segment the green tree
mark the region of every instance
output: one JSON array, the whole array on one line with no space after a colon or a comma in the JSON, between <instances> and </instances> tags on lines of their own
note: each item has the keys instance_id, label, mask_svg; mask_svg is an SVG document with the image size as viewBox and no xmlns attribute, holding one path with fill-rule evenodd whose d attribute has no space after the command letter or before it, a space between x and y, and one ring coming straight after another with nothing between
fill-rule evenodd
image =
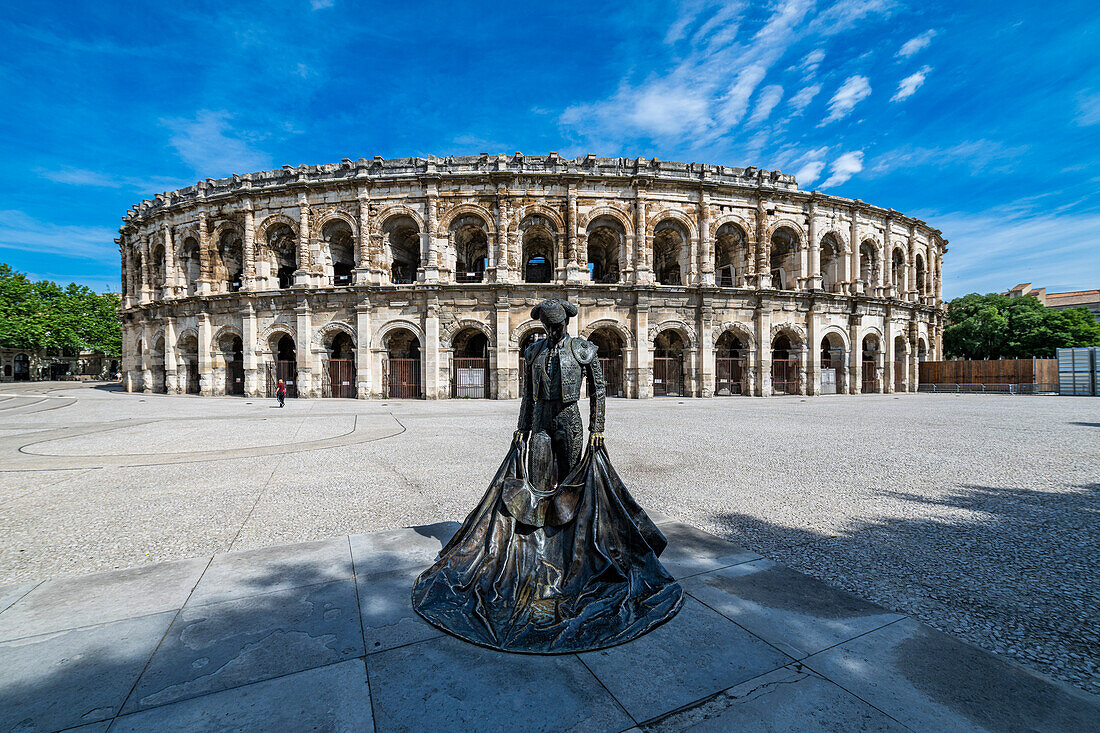
<instances>
[{"instance_id":1,"label":"green tree","mask_svg":"<svg viewBox=\"0 0 1100 733\"><path fill-rule=\"evenodd\" d=\"M1077 308L1058 311L1044 306L1034 297L1010 298L997 294L971 294L952 300L948 305L948 325L944 331L944 346L947 356L974 359L1053 357L1057 348L1100 345L1100 326L1086 308Z\"/></svg>"},{"instance_id":2,"label":"green tree","mask_svg":"<svg viewBox=\"0 0 1100 733\"><path fill-rule=\"evenodd\" d=\"M35 348L42 343L45 317L36 286L22 273L15 272L7 265L0 262L0 346L16 348Z\"/></svg>"}]
</instances>

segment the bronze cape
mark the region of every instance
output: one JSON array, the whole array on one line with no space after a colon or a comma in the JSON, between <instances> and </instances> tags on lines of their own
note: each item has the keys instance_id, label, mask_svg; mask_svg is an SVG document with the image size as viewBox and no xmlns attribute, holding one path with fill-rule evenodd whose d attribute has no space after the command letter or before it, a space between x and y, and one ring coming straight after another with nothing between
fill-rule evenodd
<instances>
[{"instance_id":1,"label":"bronze cape","mask_svg":"<svg viewBox=\"0 0 1100 733\"><path fill-rule=\"evenodd\" d=\"M512 515L528 516L504 495L525 475L523 440L516 439L478 506L474 509L431 567L419 576L412 591L413 608L427 621L445 631L476 644L505 651L544 654L568 653L609 647L634 639L672 618L682 606L682 589L657 559L667 543L663 535L633 499L614 470L602 443L591 443L580 462L548 498L545 526L526 525Z\"/></svg>"}]
</instances>

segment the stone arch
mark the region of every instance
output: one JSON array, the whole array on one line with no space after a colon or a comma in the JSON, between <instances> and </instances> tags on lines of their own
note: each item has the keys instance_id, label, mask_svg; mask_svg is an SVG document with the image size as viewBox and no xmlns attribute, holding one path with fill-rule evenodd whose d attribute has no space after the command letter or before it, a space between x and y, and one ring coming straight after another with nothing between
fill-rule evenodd
<instances>
[{"instance_id":1,"label":"stone arch","mask_svg":"<svg viewBox=\"0 0 1100 733\"><path fill-rule=\"evenodd\" d=\"M215 346L226 335L231 335L241 339L243 344L243 337L241 328L234 324L225 324L214 331L210 342Z\"/></svg>"},{"instance_id":2,"label":"stone arch","mask_svg":"<svg viewBox=\"0 0 1100 733\"><path fill-rule=\"evenodd\" d=\"M264 219L256 230L255 239L257 243L262 242L266 243L266 236L270 228L278 224L284 224L290 227L296 238L299 234L299 222L286 214L278 213L270 215Z\"/></svg>"},{"instance_id":3,"label":"stone arch","mask_svg":"<svg viewBox=\"0 0 1100 733\"><path fill-rule=\"evenodd\" d=\"M844 351L846 352L850 351L850 344L847 332L839 326L832 325L824 327L820 334L823 339L832 335L836 335L842 343Z\"/></svg>"},{"instance_id":4,"label":"stone arch","mask_svg":"<svg viewBox=\"0 0 1100 733\"><path fill-rule=\"evenodd\" d=\"M539 320L530 319L522 323L515 328L511 330L510 337L510 341L517 347L529 333L536 329L540 329L544 330L544 327Z\"/></svg>"},{"instance_id":5,"label":"stone arch","mask_svg":"<svg viewBox=\"0 0 1100 733\"><path fill-rule=\"evenodd\" d=\"M838 254L850 252L850 247L847 238L840 229L834 228L830 228L820 233L817 244L819 246L823 242L825 237L831 235L835 241L839 246Z\"/></svg>"},{"instance_id":6,"label":"stone arch","mask_svg":"<svg viewBox=\"0 0 1100 733\"><path fill-rule=\"evenodd\" d=\"M883 332L878 326L867 326L859 332L860 343L861 347L864 340L867 336L873 336L878 342L879 346L879 350L882 350L884 341Z\"/></svg>"},{"instance_id":7,"label":"stone arch","mask_svg":"<svg viewBox=\"0 0 1100 733\"><path fill-rule=\"evenodd\" d=\"M591 322L581 330L580 335L586 339L599 329L608 329L614 331L622 340L624 344L624 350L634 348L635 342L634 336L629 327L613 319L607 318Z\"/></svg>"},{"instance_id":8,"label":"stone arch","mask_svg":"<svg viewBox=\"0 0 1100 733\"><path fill-rule=\"evenodd\" d=\"M338 332L347 334L351 339L353 346L358 346L357 335L354 328L345 322L333 320L315 329L313 341L316 344L324 344L327 337Z\"/></svg>"},{"instance_id":9,"label":"stone arch","mask_svg":"<svg viewBox=\"0 0 1100 733\"><path fill-rule=\"evenodd\" d=\"M471 203L462 203L451 208L444 216L440 217L437 235L450 234L451 227L454 220L465 215L471 215L482 219L486 232L490 235L496 234L494 218L491 212L483 206Z\"/></svg>"},{"instance_id":10,"label":"stone arch","mask_svg":"<svg viewBox=\"0 0 1100 733\"><path fill-rule=\"evenodd\" d=\"M756 342L756 338L752 328L748 325L738 322L727 322L715 326L712 330L713 342L716 343L725 333L730 332L734 333L738 338L745 341L749 350L755 349Z\"/></svg>"},{"instance_id":11,"label":"stone arch","mask_svg":"<svg viewBox=\"0 0 1100 733\"><path fill-rule=\"evenodd\" d=\"M495 334L490 326L482 322L472 319L460 319L453 322L444 328L441 334L440 344L442 348L453 348L453 338L460 332L467 329L473 329L478 331L486 336L490 347L495 346Z\"/></svg>"},{"instance_id":12,"label":"stone arch","mask_svg":"<svg viewBox=\"0 0 1100 733\"><path fill-rule=\"evenodd\" d=\"M656 228L662 223L667 220L675 221L684 228L688 242L684 244L690 246L690 240L697 239L698 235L696 224L691 217L682 211L675 209L665 209L648 218L651 224L647 225L649 236L654 236L656 232Z\"/></svg>"},{"instance_id":13,"label":"stone arch","mask_svg":"<svg viewBox=\"0 0 1100 733\"><path fill-rule=\"evenodd\" d=\"M755 240L755 226L750 224L746 219L739 214L735 213L727 213L710 221L709 228L711 232L716 232L722 226L726 224L734 224L740 227L746 236L746 240L751 242Z\"/></svg>"},{"instance_id":14,"label":"stone arch","mask_svg":"<svg viewBox=\"0 0 1100 733\"><path fill-rule=\"evenodd\" d=\"M198 228L194 223L177 226L174 231L173 242L178 257L184 255L185 243L189 240L194 240L197 244L200 238Z\"/></svg>"},{"instance_id":15,"label":"stone arch","mask_svg":"<svg viewBox=\"0 0 1100 733\"><path fill-rule=\"evenodd\" d=\"M372 219L371 235L376 236L382 236L385 223L390 219L395 217L406 216L413 220L416 224L420 232L424 232L426 229L424 220L420 213L408 206L403 204L394 204L386 207L380 211Z\"/></svg>"},{"instance_id":16,"label":"stone arch","mask_svg":"<svg viewBox=\"0 0 1100 733\"><path fill-rule=\"evenodd\" d=\"M791 341L793 346L797 348L802 348L806 346L807 342L806 330L802 326L789 322L785 322L772 325L770 332L770 342L774 342L779 335L786 334Z\"/></svg>"},{"instance_id":17,"label":"stone arch","mask_svg":"<svg viewBox=\"0 0 1100 733\"><path fill-rule=\"evenodd\" d=\"M615 220L620 225L627 236L634 236L634 228L630 217L625 213L616 207L605 205L593 209L584 216L580 218L581 229L587 232L592 223L602 217L607 217Z\"/></svg>"},{"instance_id":18,"label":"stone arch","mask_svg":"<svg viewBox=\"0 0 1100 733\"><path fill-rule=\"evenodd\" d=\"M648 343L652 349L656 335L664 331L676 331L682 337L688 348L693 349L697 348L697 337L694 328L685 321L673 319L668 319L650 327L648 334Z\"/></svg>"},{"instance_id":19,"label":"stone arch","mask_svg":"<svg viewBox=\"0 0 1100 733\"><path fill-rule=\"evenodd\" d=\"M219 242L222 235L226 230L234 230L243 240L244 236L244 228L241 223L234 219L228 219L218 223L210 234L210 240L216 247Z\"/></svg>"},{"instance_id":20,"label":"stone arch","mask_svg":"<svg viewBox=\"0 0 1100 733\"><path fill-rule=\"evenodd\" d=\"M550 220L554 227L552 231L555 234L561 234L566 232L566 223L559 213L551 207L541 204L534 203L524 206L516 219L517 225L521 227L524 220L532 216L543 216Z\"/></svg>"},{"instance_id":21,"label":"stone arch","mask_svg":"<svg viewBox=\"0 0 1100 733\"><path fill-rule=\"evenodd\" d=\"M296 329L293 325L280 321L276 321L263 329L259 334L257 346L263 348L268 346L273 336L277 334L289 335L297 345L298 341Z\"/></svg>"},{"instance_id":22,"label":"stone arch","mask_svg":"<svg viewBox=\"0 0 1100 733\"><path fill-rule=\"evenodd\" d=\"M337 207L330 207L319 213L315 218L315 223L311 222L311 229L314 225L319 233L327 223L337 220L341 221L349 225L354 237L359 235L357 218L344 209Z\"/></svg>"},{"instance_id":23,"label":"stone arch","mask_svg":"<svg viewBox=\"0 0 1100 733\"><path fill-rule=\"evenodd\" d=\"M423 330L419 324L407 319L398 318L388 321L377 328L375 332L375 337L372 343L379 344L378 348L385 348L386 338L392 331L403 329L412 333L419 341L422 350L425 346L426 342Z\"/></svg>"},{"instance_id":24,"label":"stone arch","mask_svg":"<svg viewBox=\"0 0 1100 733\"><path fill-rule=\"evenodd\" d=\"M198 332L196 328L192 327L187 327L180 330L176 338L176 347L179 348L181 343L188 340L193 340L197 345L198 341Z\"/></svg>"},{"instance_id":25,"label":"stone arch","mask_svg":"<svg viewBox=\"0 0 1100 733\"><path fill-rule=\"evenodd\" d=\"M769 225L766 231L767 240L770 242L774 234L780 229L785 227L790 229L796 234L798 241L798 247L801 248L806 246L807 237L804 227L800 224L788 218L782 218L774 221Z\"/></svg>"}]
</instances>

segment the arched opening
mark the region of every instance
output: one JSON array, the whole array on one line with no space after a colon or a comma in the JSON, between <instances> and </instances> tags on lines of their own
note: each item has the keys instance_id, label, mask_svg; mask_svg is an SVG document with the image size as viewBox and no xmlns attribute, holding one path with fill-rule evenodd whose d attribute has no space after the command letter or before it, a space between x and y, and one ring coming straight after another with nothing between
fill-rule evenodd
<instances>
[{"instance_id":1,"label":"arched opening","mask_svg":"<svg viewBox=\"0 0 1100 733\"><path fill-rule=\"evenodd\" d=\"M927 345L924 339L918 339L917 351L918 361L921 362L926 361L928 357L928 350Z\"/></svg>"},{"instance_id":2,"label":"arched opening","mask_svg":"<svg viewBox=\"0 0 1100 733\"><path fill-rule=\"evenodd\" d=\"M165 256L164 244L158 242L153 248L151 252L151 262L153 282L152 281L153 293L154 298L163 298L166 281Z\"/></svg>"},{"instance_id":3,"label":"arched opening","mask_svg":"<svg viewBox=\"0 0 1100 733\"><path fill-rule=\"evenodd\" d=\"M819 393L824 394L835 394L842 391L845 381L844 358L844 343L840 335L835 332L831 332L822 337L820 344L820 386Z\"/></svg>"},{"instance_id":4,"label":"arched opening","mask_svg":"<svg viewBox=\"0 0 1100 733\"><path fill-rule=\"evenodd\" d=\"M589 226L587 234L587 265L592 282L603 284L617 283L620 279L620 256L625 240L625 232L621 224L613 217L597 217Z\"/></svg>"},{"instance_id":5,"label":"arched opening","mask_svg":"<svg viewBox=\"0 0 1100 733\"><path fill-rule=\"evenodd\" d=\"M264 283L266 289L287 289L294 285L294 274L297 269L297 235L290 225L281 221L268 228L260 254L257 260L257 278Z\"/></svg>"},{"instance_id":6,"label":"arched opening","mask_svg":"<svg viewBox=\"0 0 1100 733\"><path fill-rule=\"evenodd\" d=\"M216 249L217 256L214 269L214 278L218 288L224 292L239 292L242 286L243 272L243 241L240 232L234 227L223 229L218 238L218 243Z\"/></svg>"},{"instance_id":7,"label":"arched opening","mask_svg":"<svg viewBox=\"0 0 1100 733\"><path fill-rule=\"evenodd\" d=\"M452 340L452 398L489 398L489 338L481 331L474 328L464 328L455 334Z\"/></svg>"},{"instance_id":8,"label":"arched opening","mask_svg":"<svg viewBox=\"0 0 1100 733\"><path fill-rule=\"evenodd\" d=\"M602 327L593 331L587 339L597 347L597 352L606 385L606 395L610 397L625 397L624 382L624 360L623 355L624 343L622 337L615 329L608 327Z\"/></svg>"},{"instance_id":9,"label":"arched opening","mask_svg":"<svg viewBox=\"0 0 1100 733\"><path fill-rule=\"evenodd\" d=\"M224 395L244 395L244 379L243 346L242 339L234 333L226 332L218 339L218 358L222 363L216 367L224 372Z\"/></svg>"},{"instance_id":10,"label":"arched opening","mask_svg":"<svg viewBox=\"0 0 1100 733\"><path fill-rule=\"evenodd\" d=\"M197 294L198 281L201 275L201 255L198 241L192 237L187 237L181 246L180 253L180 268L186 284L186 292L188 296Z\"/></svg>"},{"instance_id":11,"label":"arched opening","mask_svg":"<svg viewBox=\"0 0 1100 733\"><path fill-rule=\"evenodd\" d=\"M322 226L321 233L326 252L327 265L331 268L331 281L334 286L345 286L351 284L354 265L354 234L352 228L346 221L339 219L334 219L327 222Z\"/></svg>"},{"instance_id":12,"label":"arched opening","mask_svg":"<svg viewBox=\"0 0 1100 733\"><path fill-rule=\"evenodd\" d=\"M899 335L894 338L894 363L893 367L894 387L894 392L906 392L908 381L907 377L908 367L908 344L907 339L903 336Z\"/></svg>"},{"instance_id":13,"label":"arched opening","mask_svg":"<svg viewBox=\"0 0 1100 733\"><path fill-rule=\"evenodd\" d=\"M773 394L793 395L798 393L798 352L788 334L781 332L775 336L772 342L772 388Z\"/></svg>"},{"instance_id":14,"label":"arched opening","mask_svg":"<svg viewBox=\"0 0 1100 733\"><path fill-rule=\"evenodd\" d=\"M274 397L279 380L285 381L287 398L298 397L297 372L297 354L295 341L291 335L284 333L274 333L269 340L269 347L271 351L271 361L268 366L268 396Z\"/></svg>"},{"instance_id":15,"label":"arched opening","mask_svg":"<svg viewBox=\"0 0 1100 733\"><path fill-rule=\"evenodd\" d=\"M332 398L356 398L357 392L355 359L356 357L354 341L348 333L342 330L334 330L328 332L321 341L326 351L326 356L322 371L323 382L322 387L322 396Z\"/></svg>"},{"instance_id":16,"label":"arched opening","mask_svg":"<svg viewBox=\"0 0 1100 733\"><path fill-rule=\"evenodd\" d=\"M715 391L716 396L742 395L747 393L745 386L746 363L749 354L747 341L732 330L726 330L719 338L715 345L715 374L716 378Z\"/></svg>"},{"instance_id":17,"label":"arched opening","mask_svg":"<svg viewBox=\"0 0 1100 733\"><path fill-rule=\"evenodd\" d=\"M387 398L405 398L418 399L423 396L421 376L421 345L419 339L411 330L396 327L385 336L386 357L383 371Z\"/></svg>"},{"instance_id":18,"label":"arched opening","mask_svg":"<svg viewBox=\"0 0 1100 733\"><path fill-rule=\"evenodd\" d=\"M389 271L392 284L410 284L415 283L420 262L421 234L418 225L412 217L405 215L389 217L384 223L381 230L388 253Z\"/></svg>"},{"instance_id":19,"label":"arched opening","mask_svg":"<svg viewBox=\"0 0 1100 733\"><path fill-rule=\"evenodd\" d=\"M666 330L657 334L654 343L653 374L653 396L685 396L684 360L685 342L682 336L676 330Z\"/></svg>"},{"instance_id":20,"label":"arched opening","mask_svg":"<svg viewBox=\"0 0 1100 733\"><path fill-rule=\"evenodd\" d=\"M151 390L155 393L163 394L167 392L166 385L165 352L165 344L163 335L159 335L155 340L150 355L150 368L152 380Z\"/></svg>"},{"instance_id":21,"label":"arched opening","mask_svg":"<svg viewBox=\"0 0 1100 733\"><path fill-rule=\"evenodd\" d=\"M772 287L781 290L793 290L797 289L795 264L799 242L799 238L796 232L787 226L781 226L771 235L770 258L770 267Z\"/></svg>"},{"instance_id":22,"label":"arched opening","mask_svg":"<svg viewBox=\"0 0 1100 733\"><path fill-rule=\"evenodd\" d=\"M177 340L177 378L179 391L186 394L200 394L200 384L198 364L198 343L195 334L185 334Z\"/></svg>"},{"instance_id":23,"label":"arched opening","mask_svg":"<svg viewBox=\"0 0 1100 733\"><path fill-rule=\"evenodd\" d=\"M860 245L859 254L859 276L862 286L862 292L867 293L870 285L874 282L877 271L876 249L874 243L869 240L864 242Z\"/></svg>"},{"instance_id":24,"label":"arched opening","mask_svg":"<svg viewBox=\"0 0 1100 733\"><path fill-rule=\"evenodd\" d=\"M554 243L554 236L546 224L542 223L533 224L525 222L529 226L523 231L522 248L523 274L525 282L534 283L550 283L553 278L555 250ZM542 217L529 217L541 222Z\"/></svg>"},{"instance_id":25,"label":"arched opening","mask_svg":"<svg viewBox=\"0 0 1100 733\"><path fill-rule=\"evenodd\" d=\"M452 238L456 260L455 269L455 280L460 283L470 283L483 282L488 262L488 241L487 228L482 218L472 215L466 215L456 219L452 226Z\"/></svg>"},{"instance_id":26,"label":"arched opening","mask_svg":"<svg viewBox=\"0 0 1100 733\"><path fill-rule=\"evenodd\" d=\"M893 251L891 262L891 283L894 288L894 297L901 297L906 288L905 275L905 260L904 253L900 248Z\"/></svg>"},{"instance_id":27,"label":"arched opening","mask_svg":"<svg viewBox=\"0 0 1100 733\"><path fill-rule=\"evenodd\" d=\"M839 291L840 278L839 273L840 258L842 251L842 247L834 234L828 232L822 238L819 250L820 271L822 280L822 289L826 292L835 292Z\"/></svg>"},{"instance_id":28,"label":"arched opening","mask_svg":"<svg viewBox=\"0 0 1100 733\"><path fill-rule=\"evenodd\" d=\"M14 356L13 371L13 381L30 381L30 359L28 354L24 353L19 353Z\"/></svg>"},{"instance_id":29,"label":"arched opening","mask_svg":"<svg viewBox=\"0 0 1100 733\"><path fill-rule=\"evenodd\" d=\"M520 373L519 380L520 394L522 395L526 387L526 379L527 377L525 356L529 347L536 341L546 338L545 330L540 326L536 326L531 328L519 342L519 367Z\"/></svg>"},{"instance_id":30,"label":"arched opening","mask_svg":"<svg viewBox=\"0 0 1100 733\"><path fill-rule=\"evenodd\" d=\"M917 254L915 258L915 283L918 297L924 297L926 294L926 287L925 264L922 254Z\"/></svg>"},{"instance_id":31,"label":"arched opening","mask_svg":"<svg viewBox=\"0 0 1100 733\"><path fill-rule=\"evenodd\" d=\"M653 259L655 276L659 284L678 286L683 285L683 272L686 268L685 258L687 249L686 245L687 237L681 225L677 221L667 219L662 221L655 227L653 241Z\"/></svg>"},{"instance_id":32,"label":"arched opening","mask_svg":"<svg viewBox=\"0 0 1100 733\"><path fill-rule=\"evenodd\" d=\"M724 287L744 287L749 261L747 236L740 226L731 222L727 222L719 227L715 235L715 248L714 252L715 280L717 286Z\"/></svg>"},{"instance_id":33,"label":"arched opening","mask_svg":"<svg viewBox=\"0 0 1100 733\"><path fill-rule=\"evenodd\" d=\"M881 391L881 386L878 377L878 360L881 349L878 337L872 334L867 334L862 341L861 366L861 393L876 393Z\"/></svg>"}]
</instances>

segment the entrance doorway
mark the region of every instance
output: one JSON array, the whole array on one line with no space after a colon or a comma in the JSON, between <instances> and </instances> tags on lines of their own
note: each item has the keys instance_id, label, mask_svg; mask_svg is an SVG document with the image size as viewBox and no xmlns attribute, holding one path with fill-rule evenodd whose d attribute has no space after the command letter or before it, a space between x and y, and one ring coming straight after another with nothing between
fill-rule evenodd
<instances>
[{"instance_id":1,"label":"entrance doorway","mask_svg":"<svg viewBox=\"0 0 1100 733\"><path fill-rule=\"evenodd\" d=\"M383 377L387 398L408 399L419 399L423 397L421 374L421 346L417 336L406 329L395 329L388 334L386 340L387 356L384 362Z\"/></svg>"},{"instance_id":2,"label":"entrance doorway","mask_svg":"<svg viewBox=\"0 0 1100 733\"><path fill-rule=\"evenodd\" d=\"M685 344L680 334L674 331L669 330L659 333L656 337L654 343L653 376L653 396L685 396L684 361L684 353Z\"/></svg>"},{"instance_id":3,"label":"entrance doorway","mask_svg":"<svg viewBox=\"0 0 1100 733\"><path fill-rule=\"evenodd\" d=\"M488 338L485 334L475 329L464 329L455 335L452 344L454 349L452 359L452 398L489 398L489 380Z\"/></svg>"}]
</instances>

